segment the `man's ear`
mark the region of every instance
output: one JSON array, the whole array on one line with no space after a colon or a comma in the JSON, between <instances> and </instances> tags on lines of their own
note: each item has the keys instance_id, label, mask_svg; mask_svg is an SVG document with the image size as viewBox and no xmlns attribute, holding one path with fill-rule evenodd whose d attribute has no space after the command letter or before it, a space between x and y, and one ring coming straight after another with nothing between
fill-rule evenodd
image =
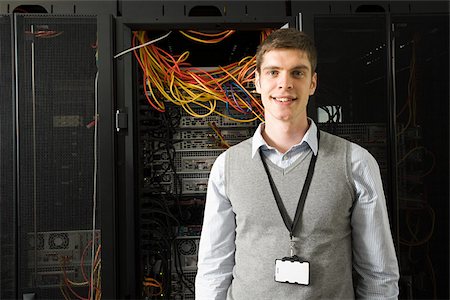
<instances>
[{"instance_id":1,"label":"man's ear","mask_svg":"<svg viewBox=\"0 0 450 300\"><path fill-rule=\"evenodd\" d=\"M312 77L310 88L310 96L314 94L317 87L317 74L315 71Z\"/></svg>"},{"instance_id":2,"label":"man's ear","mask_svg":"<svg viewBox=\"0 0 450 300\"><path fill-rule=\"evenodd\" d=\"M257 94L258 93L260 93L260 76L258 71L256 71L255 74L254 84L255 84Z\"/></svg>"}]
</instances>

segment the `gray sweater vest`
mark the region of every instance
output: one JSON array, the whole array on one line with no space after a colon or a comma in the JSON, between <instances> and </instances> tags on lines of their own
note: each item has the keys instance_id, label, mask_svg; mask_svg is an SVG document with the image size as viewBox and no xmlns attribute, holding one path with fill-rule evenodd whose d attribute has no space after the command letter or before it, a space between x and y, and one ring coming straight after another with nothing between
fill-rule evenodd
<instances>
[{"instance_id":1,"label":"gray sweater vest","mask_svg":"<svg viewBox=\"0 0 450 300\"><path fill-rule=\"evenodd\" d=\"M272 299L276 300L301 299L354 299L352 276L351 218L352 206L355 198L351 171L350 142L321 131L319 152L315 169L308 195L306 199L303 212L294 234L298 239L296 246L296 254L310 263L310 282L309 286L274 282L275 260L289 255L289 233L278 210L272 191L259 154L251 157L252 141L249 139L229 149L226 157L225 168L225 189L233 208L236 217L235 262L232 282L228 292L228 299L245 300L255 300ZM299 159L289 167L283 170L266 159L269 169L289 215L293 219L313 151Z\"/></svg>"}]
</instances>

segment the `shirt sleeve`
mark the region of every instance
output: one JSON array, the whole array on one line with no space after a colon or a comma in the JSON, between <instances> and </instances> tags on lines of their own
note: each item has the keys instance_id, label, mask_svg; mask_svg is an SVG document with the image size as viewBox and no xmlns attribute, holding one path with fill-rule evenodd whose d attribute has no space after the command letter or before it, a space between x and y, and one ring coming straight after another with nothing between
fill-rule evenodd
<instances>
[{"instance_id":1,"label":"shirt sleeve","mask_svg":"<svg viewBox=\"0 0 450 300\"><path fill-rule=\"evenodd\" d=\"M235 240L235 216L230 202L225 193L224 175L225 159L226 152L223 152L216 160L212 168L209 178L202 230L198 255L198 269L195 282L195 292L197 300L205 300L226 299L228 288L231 283L234 264Z\"/></svg>"},{"instance_id":2,"label":"shirt sleeve","mask_svg":"<svg viewBox=\"0 0 450 300\"><path fill-rule=\"evenodd\" d=\"M351 158L352 162L352 173L356 190L356 198L351 221L352 228L354 267L357 274L356 297L360 299L397 299L399 291L398 287L399 273L398 264L389 223L385 198L378 164L372 155L366 150L356 144L352 144Z\"/></svg>"}]
</instances>

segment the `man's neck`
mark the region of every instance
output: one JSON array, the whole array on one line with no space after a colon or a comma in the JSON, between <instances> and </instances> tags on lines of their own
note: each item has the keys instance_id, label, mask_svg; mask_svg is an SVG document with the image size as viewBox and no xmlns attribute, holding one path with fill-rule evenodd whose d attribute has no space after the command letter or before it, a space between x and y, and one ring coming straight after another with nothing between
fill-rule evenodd
<instances>
[{"instance_id":1,"label":"man's neck","mask_svg":"<svg viewBox=\"0 0 450 300\"><path fill-rule=\"evenodd\" d=\"M304 119L302 122L296 123L270 122L266 121L262 135L264 139L269 146L273 147L279 151L279 152L284 153L290 149L293 145L297 144L301 141L309 127L308 119Z\"/></svg>"}]
</instances>

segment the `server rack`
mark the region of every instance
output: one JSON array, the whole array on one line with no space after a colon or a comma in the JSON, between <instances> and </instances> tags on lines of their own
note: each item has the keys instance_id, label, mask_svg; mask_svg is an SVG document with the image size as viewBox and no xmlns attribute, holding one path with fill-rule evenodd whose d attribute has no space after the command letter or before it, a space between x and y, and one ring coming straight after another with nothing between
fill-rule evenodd
<instances>
[{"instance_id":1,"label":"server rack","mask_svg":"<svg viewBox=\"0 0 450 300\"><path fill-rule=\"evenodd\" d=\"M448 54L449 19L448 14L394 15L392 19L394 36L393 43L393 70L396 86L395 90L397 157L397 192L399 223L399 253L405 297L414 298L431 298L444 299L449 297L446 285L449 277L448 256L448 245L447 241L449 224L448 219L449 206L448 175L449 170L448 141L449 132L448 121L449 110L447 101L441 99L449 99L449 70L443 66L449 66Z\"/></svg>"},{"instance_id":2,"label":"server rack","mask_svg":"<svg viewBox=\"0 0 450 300\"><path fill-rule=\"evenodd\" d=\"M133 55L125 55L117 61L117 81L124 84L118 85L118 113L128 115L126 128L119 128L118 136L127 146L120 149L119 157L131 158L125 165L132 163L133 168L121 168L118 174L125 175L121 194L126 196L127 201L120 204L126 218L126 227L119 226L123 233L120 269L127 274L121 281L119 294L124 297L182 299L194 299L193 282L195 277L197 250L203 212L208 174L214 159L224 150L223 145L211 126L216 126L227 142L233 143L250 136L256 126L256 122L240 123L212 114L204 118L195 118L179 107L165 101L166 113L161 113L152 108L145 96L142 75L139 65ZM180 55L188 49L190 65L204 71L226 65L254 54L263 30L287 25L294 27L298 19L286 14L289 10L283 3L265 2L268 6L273 8L271 17L261 9L261 3L237 3L233 2L184 4L178 2L140 3L140 7L132 3L122 2L122 17L117 19L117 51L132 47L133 32L145 32L151 39L166 35L171 30L170 36L155 45L174 55ZM236 29L234 34L220 43L211 45L201 44L185 38L179 31L190 29L213 33ZM149 287L155 280L163 286L162 291L157 287ZM206 114L207 110L196 107L195 113ZM223 114L227 107L218 108ZM235 111L238 118L243 115Z\"/></svg>"},{"instance_id":3,"label":"server rack","mask_svg":"<svg viewBox=\"0 0 450 300\"><path fill-rule=\"evenodd\" d=\"M93 215L91 203L93 193L94 169L94 127L96 121L94 105L95 77L96 72L95 57L96 27L95 18L84 17L50 18L40 15L23 15L15 17L16 106L17 146L17 198L18 208L17 215L19 224L17 249L18 261L18 286L19 294L34 293L38 288L40 297L53 298L60 296L61 279L83 282L84 268L91 268L91 252L86 250L92 245L98 245L99 233L89 232ZM76 67L80 61L91 61L83 68ZM73 287L75 293L86 292L85 288ZM69 286L64 284L63 289Z\"/></svg>"},{"instance_id":4,"label":"server rack","mask_svg":"<svg viewBox=\"0 0 450 300\"><path fill-rule=\"evenodd\" d=\"M101 206L97 191L103 189L103 183L98 184L96 179L98 152L102 151L101 166L112 150L111 146L103 148L107 137L98 138L97 128L102 135L107 127L108 115L113 116L111 96L107 102L98 103L97 88L111 86L111 79L107 77L106 51L99 54L97 34L104 21L97 22L97 15L112 14L111 3L91 3L45 2L37 3L0 1L1 23L1 90L0 97L2 109L1 160L1 254L0 267L1 271L0 288L2 299L34 298L57 299L90 294L88 281L92 272L96 288L92 295L99 296L100 286L101 235L100 230L102 208L108 208L108 200ZM112 29L108 26L107 33L99 39L105 50ZM103 257L107 269L116 263L108 263L108 251ZM96 113L102 116L103 123L99 127ZM109 176L103 176L100 182L106 181ZM111 214L104 213L107 222ZM110 240L106 233L106 247ZM105 170L114 165L109 162ZM103 98L105 89L101 89Z\"/></svg>"}]
</instances>

